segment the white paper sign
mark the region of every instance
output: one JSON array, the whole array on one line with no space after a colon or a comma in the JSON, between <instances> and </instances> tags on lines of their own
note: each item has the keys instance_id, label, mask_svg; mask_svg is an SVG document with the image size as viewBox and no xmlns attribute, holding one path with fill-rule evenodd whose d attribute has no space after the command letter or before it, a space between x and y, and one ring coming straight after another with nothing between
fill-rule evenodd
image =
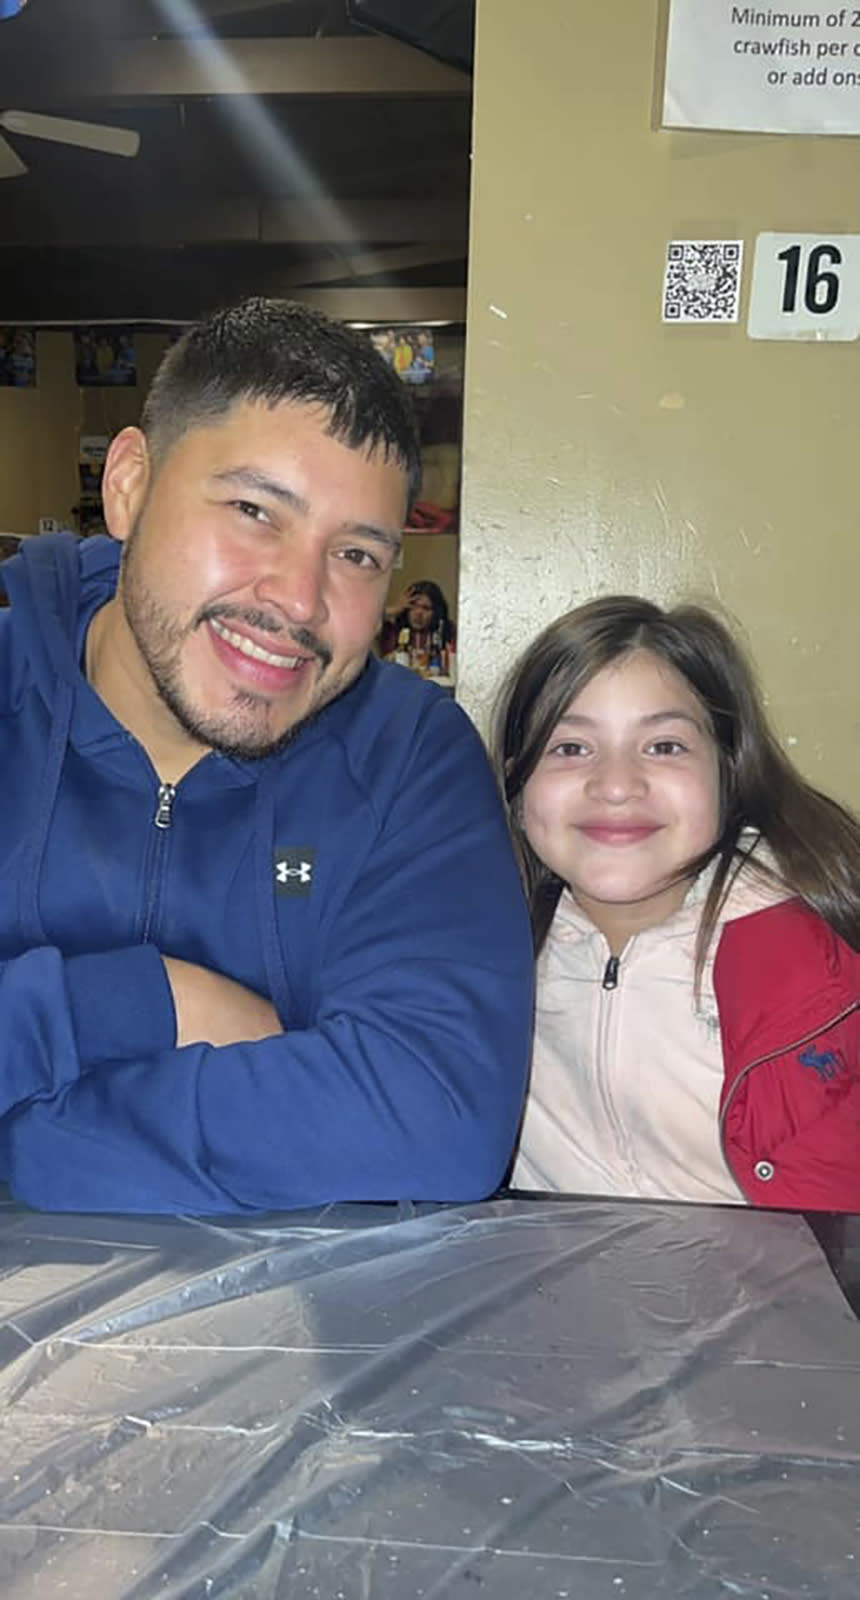
<instances>
[{"instance_id":1,"label":"white paper sign","mask_svg":"<svg viewBox=\"0 0 860 1600\"><path fill-rule=\"evenodd\" d=\"M755 339L791 339L829 341L851 341L860 337L860 235L787 234L763 233L757 237L747 327L748 336Z\"/></svg>"},{"instance_id":2,"label":"white paper sign","mask_svg":"<svg viewBox=\"0 0 860 1600\"><path fill-rule=\"evenodd\" d=\"M670 0L663 120L664 126L787 133L860 134L860 5L817 9L789 4L771 6L736 4L729 0Z\"/></svg>"}]
</instances>

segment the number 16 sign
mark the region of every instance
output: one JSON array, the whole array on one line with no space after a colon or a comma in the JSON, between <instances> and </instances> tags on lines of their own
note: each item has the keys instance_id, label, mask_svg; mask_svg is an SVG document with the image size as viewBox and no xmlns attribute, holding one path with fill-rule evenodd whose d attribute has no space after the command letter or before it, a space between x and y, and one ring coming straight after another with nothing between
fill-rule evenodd
<instances>
[{"instance_id":1,"label":"number 16 sign","mask_svg":"<svg viewBox=\"0 0 860 1600\"><path fill-rule=\"evenodd\" d=\"M762 233L756 241L747 326L748 335L753 339L851 341L860 337L860 235L840 234L788 234Z\"/></svg>"}]
</instances>

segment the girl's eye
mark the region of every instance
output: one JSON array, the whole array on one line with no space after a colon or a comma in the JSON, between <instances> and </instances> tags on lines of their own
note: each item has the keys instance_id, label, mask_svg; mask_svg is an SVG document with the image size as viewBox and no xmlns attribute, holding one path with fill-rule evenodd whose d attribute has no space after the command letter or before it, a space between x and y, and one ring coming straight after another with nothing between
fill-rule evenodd
<instances>
[{"instance_id":1,"label":"girl's eye","mask_svg":"<svg viewBox=\"0 0 860 1600\"><path fill-rule=\"evenodd\" d=\"M564 758L573 757L579 757L587 753L587 747L579 741L571 740L565 740L549 748L548 754Z\"/></svg>"},{"instance_id":2,"label":"girl's eye","mask_svg":"<svg viewBox=\"0 0 860 1600\"><path fill-rule=\"evenodd\" d=\"M680 740L667 738L655 741L648 747L649 752L659 756L682 754L687 753L687 747Z\"/></svg>"}]
</instances>

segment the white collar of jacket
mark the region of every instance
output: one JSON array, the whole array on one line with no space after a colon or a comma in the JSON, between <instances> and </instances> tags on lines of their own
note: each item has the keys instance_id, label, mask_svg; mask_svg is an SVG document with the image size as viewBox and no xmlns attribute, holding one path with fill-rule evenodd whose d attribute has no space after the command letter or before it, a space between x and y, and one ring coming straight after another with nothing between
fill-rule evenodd
<instances>
[{"instance_id":1,"label":"white collar of jacket","mask_svg":"<svg viewBox=\"0 0 860 1600\"><path fill-rule=\"evenodd\" d=\"M755 830L746 829L739 842L740 860L723 902L704 964L696 1013L703 1020L715 1022L718 1014L713 981L713 967L721 933L726 924L792 898L790 893L777 877L768 876L767 871L776 873L775 861L766 843ZM637 946L647 946L654 943L677 942L692 964L695 959L695 949L702 909L716 870L715 861L705 868L692 883L679 910L662 922L635 935ZM558 943L570 946L593 941L597 949L608 949L604 936L579 907L569 889L564 887L547 939L547 945ZM755 864L759 862L766 871L758 872Z\"/></svg>"}]
</instances>

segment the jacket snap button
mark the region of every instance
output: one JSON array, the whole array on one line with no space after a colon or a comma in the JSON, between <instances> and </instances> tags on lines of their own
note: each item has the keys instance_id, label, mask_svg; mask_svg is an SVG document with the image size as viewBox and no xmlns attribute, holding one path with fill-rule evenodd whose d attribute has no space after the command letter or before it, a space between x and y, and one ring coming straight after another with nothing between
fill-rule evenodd
<instances>
[{"instance_id":1,"label":"jacket snap button","mask_svg":"<svg viewBox=\"0 0 860 1600\"><path fill-rule=\"evenodd\" d=\"M775 1176L775 1170L774 1166L770 1161L764 1160L759 1160L754 1167L754 1173L755 1177L764 1182L770 1181Z\"/></svg>"}]
</instances>

